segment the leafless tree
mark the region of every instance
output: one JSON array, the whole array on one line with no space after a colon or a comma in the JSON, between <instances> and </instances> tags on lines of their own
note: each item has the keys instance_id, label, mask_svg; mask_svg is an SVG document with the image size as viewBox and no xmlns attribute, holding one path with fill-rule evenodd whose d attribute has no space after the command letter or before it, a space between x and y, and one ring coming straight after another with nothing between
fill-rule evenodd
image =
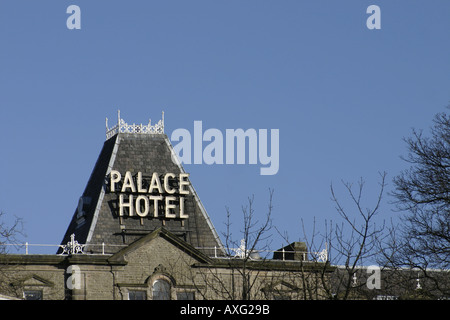
<instances>
[{"instance_id":1,"label":"leafless tree","mask_svg":"<svg viewBox=\"0 0 450 320\"><path fill-rule=\"evenodd\" d=\"M6 215L3 211L0 211L0 254L4 254L9 252L9 247L5 245L13 245L18 243L20 236L23 236L23 222L21 218L15 217L13 221L9 223L7 222Z\"/></svg>"},{"instance_id":2,"label":"leafless tree","mask_svg":"<svg viewBox=\"0 0 450 320\"><path fill-rule=\"evenodd\" d=\"M19 238L21 236L23 236L23 226L22 219L15 217L12 222L7 222L6 215L4 212L0 212L0 255L2 259L2 264L0 264L0 292L9 295L13 296L17 296L18 294L14 288L8 285L10 283L15 280L15 275L9 272L4 272L3 268L8 267L8 263L9 259L7 254L11 251L11 245L18 244Z\"/></svg>"},{"instance_id":3,"label":"leafless tree","mask_svg":"<svg viewBox=\"0 0 450 320\"><path fill-rule=\"evenodd\" d=\"M435 116L430 137L425 137L421 131L413 130L413 136L405 139L410 153L403 159L412 166L393 179L396 188L392 194L396 199L397 208L404 212L402 235L408 241L404 242L403 252L404 264L410 266L414 266L449 269L450 265L450 117L443 112Z\"/></svg>"},{"instance_id":4,"label":"leafless tree","mask_svg":"<svg viewBox=\"0 0 450 320\"><path fill-rule=\"evenodd\" d=\"M395 198L396 208L403 213L402 219L395 244L391 246L390 262L394 267L401 268L420 269L424 276L435 283L435 289L445 296L450 295L449 273L450 265L450 116L445 113L439 113L434 117L429 136L424 135L423 131L413 130L412 136L404 139L408 147L408 155L401 158L411 166L393 179L395 188L391 195ZM442 272L437 273L428 271L437 269ZM448 281L442 281L442 275Z\"/></svg>"},{"instance_id":5,"label":"leafless tree","mask_svg":"<svg viewBox=\"0 0 450 320\"><path fill-rule=\"evenodd\" d=\"M384 232L385 228L384 222L379 225L376 224L375 218L379 214L386 184L386 173L380 173L379 190L372 208L364 207L363 198L365 182L360 178L355 191L354 184L342 181L343 185L352 205L350 209L343 205L344 201L338 198L335 188L331 183L331 197L339 217L340 222L336 223L332 220L325 220L324 227L318 231L315 219L312 226L305 226L302 219L303 240L310 252L309 260L316 262L324 257L319 255L325 247L326 260L315 274L308 272L301 272L296 275L301 276L303 284L302 289L304 299L350 299L361 298L365 283L355 281L356 274L365 263L375 261L380 249L380 244L385 236ZM334 268L334 272L330 275L330 268Z\"/></svg>"},{"instance_id":6,"label":"leafless tree","mask_svg":"<svg viewBox=\"0 0 450 320\"><path fill-rule=\"evenodd\" d=\"M224 238L224 244L227 251L227 257L223 261L229 271L229 282L220 286L223 291L224 297L230 299L249 300L254 298L257 283L261 283L260 279L261 271L253 268L249 268L249 265L255 257L264 259L264 257L260 257L258 253L267 251L269 247L272 227L273 194L273 190L269 190L269 200L266 214L264 216L262 221L258 220L254 207L254 196L248 198L248 204L242 207L242 224L239 239L235 238L232 232L232 215L230 210L226 207L227 219L225 223L225 231L222 233ZM225 281L219 277L214 277L216 282Z\"/></svg>"},{"instance_id":7,"label":"leafless tree","mask_svg":"<svg viewBox=\"0 0 450 320\"><path fill-rule=\"evenodd\" d=\"M354 205L354 213L352 214L345 209L336 195L332 184L331 189L332 199L339 215L343 220L343 224L335 224L334 237L330 243L330 254L334 254L334 264L344 265L343 266L347 276L342 277L338 277L337 288L343 299L348 299L351 292L351 288L355 286L353 281L356 270L365 263L372 261L373 264L376 255L379 254L379 244L384 237L384 231L385 227L384 222L380 225L377 225L374 218L379 214L385 186L386 173L380 174L381 179L379 191L374 206L371 208L364 207L362 201L364 186L364 181L361 179L358 183L357 191L355 192L352 184L345 182L343 184L348 194ZM343 288L342 292L339 288Z\"/></svg>"}]
</instances>

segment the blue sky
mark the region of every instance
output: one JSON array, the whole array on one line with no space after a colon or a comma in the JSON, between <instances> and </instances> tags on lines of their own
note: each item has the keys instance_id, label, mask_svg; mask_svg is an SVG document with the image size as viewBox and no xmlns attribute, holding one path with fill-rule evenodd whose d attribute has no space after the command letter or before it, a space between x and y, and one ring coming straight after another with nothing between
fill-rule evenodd
<instances>
[{"instance_id":1,"label":"blue sky","mask_svg":"<svg viewBox=\"0 0 450 320\"><path fill-rule=\"evenodd\" d=\"M445 0L421 1L316 1L308 0L286 1L247 0L233 1L82 1L33 1L1 0L0 5L0 173L0 210L24 218L28 243L59 244L83 191L105 139L105 116L114 125L118 109L128 123L147 123L148 119L159 120L164 110L167 135L179 127L193 131L194 120L201 120L205 129L280 129L280 169L274 176L259 176L259 165L184 165L217 230L223 232L226 206L232 211L235 228L241 223L241 205L245 204L248 196L254 195L257 214L264 217L269 188L274 189L273 210L274 224L294 241L302 237L301 218L309 229L315 219L319 227L326 220L339 220L330 197L330 182L335 185L338 195L344 201L348 200L340 181L356 182L361 177L367 181L367 206L373 205L380 171L387 171L388 192L392 185L392 178L408 166L399 157L407 152L403 137L409 136L413 127L427 129L436 113L445 111L450 101L450 2ZM81 30L68 30L66 8L73 3L81 8ZM381 8L381 30L368 30L366 8L373 3ZM387 194L378 219L398 218ZM275 235L273 250L281 243Z\"/></svg>"}]
</instances>

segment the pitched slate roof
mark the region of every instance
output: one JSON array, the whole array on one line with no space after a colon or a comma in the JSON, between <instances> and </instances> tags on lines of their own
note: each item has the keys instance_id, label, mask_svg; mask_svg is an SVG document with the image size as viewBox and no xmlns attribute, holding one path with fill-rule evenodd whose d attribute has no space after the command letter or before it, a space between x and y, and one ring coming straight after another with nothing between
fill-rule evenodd
<instances>
[{"instance_id":1,"label":"pitched slate roof","mask_svg":"<svg viewBox=\"0 0 450 320\"><path fill-rule=\"evenodd\" d=\"M129 244L163 226L166 229L194 247L224 248L216 231L194 188L190 184L190 192L185 198L185 212L190 217L186 219L169 219L148 217L141 219L126 217L119 218L118 201L118 194L108 191L108 178L111 170L116 170L122 173L129 171L134 175L138 172L151 175L154 171L162 174L170 172L177 174L185 172L183 167L177 160L169 140L165 134L150 134L119 133L106 140L81 198L82 200L77 208L62 240L61 244L66 245L70 240L71 234L75 234L75 239L82 244L86 244L85 251L89 253L101 253L104 249L106 253L114 253ZM203 250L203 252L210 255L214 254L214 249ZM105 247L100 246L105 242Z\"/></svg>"}]
</instances>

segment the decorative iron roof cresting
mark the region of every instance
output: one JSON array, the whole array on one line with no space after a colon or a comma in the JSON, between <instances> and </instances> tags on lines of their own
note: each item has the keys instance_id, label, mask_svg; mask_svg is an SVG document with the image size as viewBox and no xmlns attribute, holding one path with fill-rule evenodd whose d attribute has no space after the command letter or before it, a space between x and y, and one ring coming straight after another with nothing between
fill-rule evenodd
<instances>
[{"instance_id":1,"label":"decorative iron roof cresting","mask_svg":"<svg viewBox=\"0 0 450 320\"><path fill-rule=\"evenodd\" d=\"M111 128L108 127L108 118L106 118L106 140L108 140L115 135L119 133L124 133L147 134L164 134L164 112L162 112L162 119L155 124L151 126L151 119L149 119L148 125L138 124L140 125L134 124L130 125L125 122L120 116L120 110L118 110L118 121L116 125Z\"/></svg>"}]
</instances>

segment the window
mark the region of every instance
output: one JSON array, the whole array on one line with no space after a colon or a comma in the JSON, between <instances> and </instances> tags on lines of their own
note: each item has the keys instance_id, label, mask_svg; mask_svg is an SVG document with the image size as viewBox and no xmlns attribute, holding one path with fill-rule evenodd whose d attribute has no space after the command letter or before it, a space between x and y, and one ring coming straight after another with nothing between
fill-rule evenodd
<instances>
[{"instance_id":1,"label":"window","mask_svg":"<svg viewBox=\"0 0 450 320\"><path fill-rule=\"evenodd\" d=\"M153 284L152 290L153 296L153 300L170 300L171 298L171 291L170 284L166 280L158 279Z\"/></svg>"},{"instance_id":2,"label":"window","mask_svg":"<svg viewBox=\"0 0 450 320\"><path fill-rule=\"evenodd\" d=\"M290 296L287 294L275 294L273 298L275 300L291 300Z\"/></svg>"},{"instance_id":3,"label":"window","mask_svg":"<svg viewBox=\"0 0 450 320\"><path fill-rule=\"evenodd\" d=\"M23 294L25 300L42 300L42 291L38 290L25 290Z\"/></svg>"},{"instance_id":4,"label":"window","mask_svg":"<svg viewBox=\"0 0 450 320\"><path fill-rule=\"evenodd\" d=\"M388 295L378 295L373 299L376 300L397 300L397 297L396 296Z\"/></svg>"},{"instance_id":5,"label":"window","mask_svg":"<svg viewBox=\"0 0 450 320\"><path fill-rule=\"evenodd\" d=\"M190 292L188 291L186 292L177 292L177 300L195 300L195 297L194 292Z\"/></svg>"},{"instance_id":6,"label":"window","mask_svg":"<svg viewBox=\"0 0 450 320\"><path fill-rule=\"evenodd\" d=\"M147 300L147 295L146 291L137 291L133 290L128 292L128 299L131 300Z\"/></svg>"}]
</instances>

